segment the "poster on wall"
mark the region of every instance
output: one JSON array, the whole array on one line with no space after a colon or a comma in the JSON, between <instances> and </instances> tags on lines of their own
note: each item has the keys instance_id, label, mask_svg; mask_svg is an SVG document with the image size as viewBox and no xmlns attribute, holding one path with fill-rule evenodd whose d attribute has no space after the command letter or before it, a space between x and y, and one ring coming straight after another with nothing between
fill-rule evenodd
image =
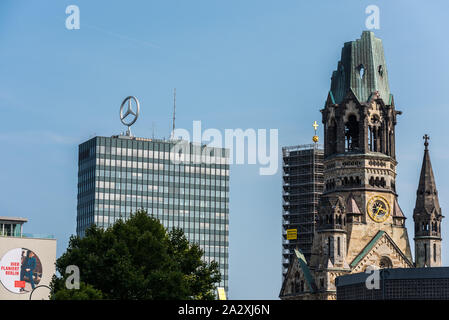
<instances>
[{"instance_id":1,"label":"poster on wall","mask_svg":"<svg viewBox=\"0 0 449 320\"><path fill-rule=\"evenodd\" d=\"M42 278L42 265L38 256L31 250L24 248L15 248L4 254L0 261L0 281L5 288L11 292L19 294L22 293L26 293L31 291L38 285Z\"/></svg>"}]
</instances>

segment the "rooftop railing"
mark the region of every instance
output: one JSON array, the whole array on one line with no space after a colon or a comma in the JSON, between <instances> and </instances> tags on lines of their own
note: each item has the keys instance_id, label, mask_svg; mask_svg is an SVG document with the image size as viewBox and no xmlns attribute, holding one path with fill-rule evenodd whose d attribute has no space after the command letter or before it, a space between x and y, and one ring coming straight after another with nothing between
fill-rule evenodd
<instances>
[{"instance_id":1,"label":"rooftop railing","mask_svg":"<svg viewBox=\"0 0 449 320\"><path fill-rule=\"evenodd\" d=\"M56 239L54 235L50 234L44 234L28 233L24 233L16 235L12 234L2 233L0 231L0 236L4 237L23 238L45 239Z\"/></svg>"}]
</instances>

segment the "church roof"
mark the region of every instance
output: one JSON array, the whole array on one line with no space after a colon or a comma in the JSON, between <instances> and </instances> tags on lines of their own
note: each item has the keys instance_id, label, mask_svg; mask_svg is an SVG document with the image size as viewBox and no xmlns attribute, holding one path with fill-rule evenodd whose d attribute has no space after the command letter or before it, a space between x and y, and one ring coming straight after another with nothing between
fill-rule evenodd
<instances>
[{"instance_id":1,"label":"church roof","mask_svg":"<svg viewBox=\"0 0 449 320\"><path fill-rule=\"evenodd\" d=\"M413 266L412 262L409 260L386 232L382 230L380 230L371 240L365 247L354 259L350 264L350 267L353 268L372 250L375 245L379 240L381 237L385 236L408 265Z\"/></svg>"},{"instance_id":2,"label":"church roof","mask_svg":"<svg viewBox=\"0 0 449 320\"><path fill-rule=\"evenodd\" d=\"M303 271L305 278L311 292L314 292L316 288L316 285L308 267L307 264L306 260L299 248L295 248L295 254L299 263L300 266Z\"/></svg>"},{"instance_id":3,"label":"church roof","mask_svg":"<svg viewBox=\"0 0 449 320\"><path fill-rule=\"evenodd\" d=\"M371 250L374 245L385 233L384 231L379 231L375 236L365 247L359 254L351 263L350 265L352 268L357 265L358 262Z\"/></svg>"},{"instance_id":4,"label":"church roof","mask_svg":"<svg viewBox=\"0 0 449 320\"><path fill-rule=\"evenodd\" d=\"M382 41L374 36L374 33L370 31L364 31L358 40L345 43L341 53L341 59L338 63L337 69L332 73L331 88L329 95L334 103L339 104L351 90L357 98L359 102L367 102L375 91L376 91L386 104L390 103L391 97L388 80L388 76Z\"/></svg>"},{"instance_id":5,"label":"church roof","mask_svg":"<svg viewBox=\"0 0 449 320\"><path fill-rule=\"evenodd\" d=\"M425 148L418 187L416 201L415 210L424 210L430 215L434 209L440 212L440 209L435 180L430 158L428 147L428 141L429 137L425 134L425 144L424 142Z\"/></svg>"},{"instance_id":6,"label":"church roof","mask_svg":"<svg viewBox=\"0 0 449 320\"><path fill-rule=\"evenodd\" d=\"M290 263L286 276L283 281L279 296L285 296L289 295L285 293L286 285L290 278L296 270L302 270L305 280L310 292L313 293L317 290L317 287L314 278L311 273L306 261L305 257L299 248L295 248L294 252L295 252L296 259L293 258Z\"/></svg>"}]
</instances>

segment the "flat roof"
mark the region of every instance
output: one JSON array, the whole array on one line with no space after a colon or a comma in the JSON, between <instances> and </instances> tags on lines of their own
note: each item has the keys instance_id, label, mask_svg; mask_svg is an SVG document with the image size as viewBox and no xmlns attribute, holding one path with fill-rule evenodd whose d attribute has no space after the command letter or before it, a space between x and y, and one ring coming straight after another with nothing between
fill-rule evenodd
<instances>
[{"instance_id":1,"label":"flat roof","mask_svg":"<svg viewBox=\"0 0 449 320\"><path fill-rule=\"evenodd\" d=\"M10 217L0 216L0 222L20 222L24 223L28 221L26 218L18 217Z\"/></svg>"},{"instance_id":2,"label":"flat roof","mask_svg":"<svg viewBox=\"0 0 449 320\"><path fill-rule=\"evenodd\" d=\"M381 273L381 279L390 280L425 279L444 279L449 278L449 267L426 267L422 268L396 268L380 269ZM337 277L336 282L336 287L343 286L364 283L368 276L372 275L372 273L361 272L361 273L350 274Z\"/></svg>"}]
</instances>

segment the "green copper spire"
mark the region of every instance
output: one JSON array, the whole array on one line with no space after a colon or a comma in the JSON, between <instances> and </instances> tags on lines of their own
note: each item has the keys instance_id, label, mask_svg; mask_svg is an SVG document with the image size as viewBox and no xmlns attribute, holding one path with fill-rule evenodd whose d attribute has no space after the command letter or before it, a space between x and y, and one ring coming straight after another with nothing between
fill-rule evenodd
<instances>
[{"instance_id":1,"label":"green copper spire","mask_svg":"<svg viewBox=\"0 0 449 320\"><path fill-rule=\"evenodd\" d=\"M389 104L390 98L390 91L388 81L388 76L382 42L381 40L375 37L373 32L369 31L364 31L360 39L345 43L342 49L341 59L338 63L337 70L333 71L331 83L331 94L338 105L343 100L351 89L361 103L368 101L373 92L378 92L385 104Z\"/></svg>"}]
</instances>

